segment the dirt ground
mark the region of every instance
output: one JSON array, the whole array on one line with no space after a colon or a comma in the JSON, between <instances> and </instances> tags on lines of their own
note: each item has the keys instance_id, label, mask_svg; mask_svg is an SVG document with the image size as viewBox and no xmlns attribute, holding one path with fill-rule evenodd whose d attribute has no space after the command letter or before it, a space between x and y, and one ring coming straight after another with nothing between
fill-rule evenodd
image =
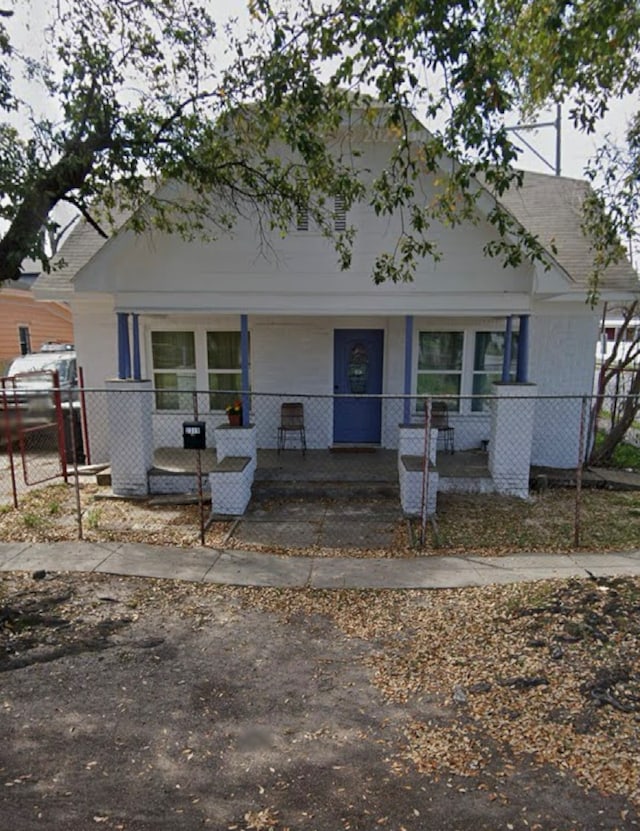
<instances>
[{"instance_id":1,"label":"dirt ground","mask_svg":"<svg viewBox=\"0 0 640 831\"><path fill-rule=\"evenodd\" d=\"M215 548L265 551L285 555L324 557L394 558L467 553L477 556L499 556L516 552L610 551L636 549L640 535L640 492L589 490L581 494L580 545L575 544L576 495L572 488L559 488L533 494L529 500L485 494L440 494L437 522L428 524L424 548L419 545L420 522L408 523L401 515L398 499L381 497L362 506L374 510L383 530L369 529L360 541L354 533L344 535L348 525L346 518L335 521L331 517L340 517L342 503L338 500L312 498L284 499L252 503L248 515L240 521L216 521L208 524L209 506L205 505L202 514L197 504L172 504L176 498L136 500L114 499L109 488L82 482L77 499L73 485L46 484L20 496L18 509L14 509L10 499L3 504L0 491L0 541L26 541L33 542L77 540L81 524L83 539L95 542L135 542L193 548L201 545L200 522L206 520L205 545ZM318 525L318 507L325 509L322 538L304 533L304 528ZM277 535L278 520L283 518L300 533ZM310 520L297 526L291 519ZM350 509L358 500L350 501Z\"/></svg>"},{"instance_id":2,"label":"dirt ground","mask_svg":"<svg viewBox=\"0 0 640 831\"><path fill-rule=\"evenodd\" d=\"M638 621L640 583L598 585L595 591L574 581L557 596L555 585L526 598L513 589L455 592L346 592L324 593L236 589L104 576L4 574L0 583L0 827L17 831L105 828L132 831L178 829L310 831L451 831L632 829L640 826L640 798L632 759L638 759ZM604 690L621 708L597 701L584 678L625 657L636 668ZM551 628L587 606L583 636L553 641ZM544 757L543 748L556 735L565 735L566 755ZM483 654L478 644L489 640L499 630L502 645ZM564 677L578 685L573 706L559 680ZM605 771L587 765L586 746L604 763ZM584 764L571 755L583 740ZM587 656L590 662L582 681L576 681ZM594 605L602 593L608 611ZM620 773L606 779L612 763Z\"/></svg>"}]
</instances>

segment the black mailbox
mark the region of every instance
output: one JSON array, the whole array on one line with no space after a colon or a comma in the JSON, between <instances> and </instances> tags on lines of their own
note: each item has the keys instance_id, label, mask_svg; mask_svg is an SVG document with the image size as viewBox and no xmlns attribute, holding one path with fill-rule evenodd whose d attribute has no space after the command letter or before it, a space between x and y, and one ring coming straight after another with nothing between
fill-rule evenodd
<instances>
[{"instance_id":1,"label":"black mailbox","mask_svg":"<svg viewBox=\"0 0 640 831\"><path fill-rule=\"evenodd\" d=\"M206 426L205 422L199 421L191 421L189 422L183 422L183 445L184 449L206 449Z\"/></svg>"}]
</instances>

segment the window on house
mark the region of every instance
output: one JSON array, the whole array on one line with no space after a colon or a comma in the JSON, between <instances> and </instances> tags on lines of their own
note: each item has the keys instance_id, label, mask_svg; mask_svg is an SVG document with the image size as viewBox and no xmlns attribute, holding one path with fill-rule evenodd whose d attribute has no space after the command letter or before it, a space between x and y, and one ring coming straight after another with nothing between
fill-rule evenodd
<instances>
[{"instance_id":1,"label":"window on house","mask_svg":"<svg viewBox=\"0 0 640 831\"><path fill-rule=\"evenodd\" d=\"M615 340L616 333L616 329L613 327L606 327L605 332L607 341L612 342Z\"/></svg>"},{"instance_id":2,"label":"window on house","mask_svg":"<svg viewBox=\"0 0 640 831\"><path fill-rule=\"evenodd\" d=\"M418 396L440 397L444 395L460 396L461 389L464 336L464 332L419 332L419 347L417 385L417 392ZM450 410L459 410L459 403L451 401L449 406ZM422 403L418 401L417 409L422 410Z\"/></svg>"},{"instance_id":3,"label":"window on house","mask_svg":"<svg viewBox=\"0 0 640 831\"><path fill-rule=\"evenodd\" d=\"M210 393L210 410L222 410L235 399L242 390L241 355L241 336L239 331L219 331L207 333L208 386Z\"/></svg>"},{"instance_id":4,"label":"window on house","mask_svg":"<svg viewBox=\"0 0 640 831\"><path fill-rule=\"evenodd\" d=\"M20 354L25 355L31 353L31 344L30 331L28 326L19 326L18 328L19 344Z\"/></svg>"},{"instance_id":5,"label":"window on house","mask_svg":"<svg viewBox=\"0 0 640 831\"><path fill-rule=\"evenodd\" d=\"M475 343L473 381L472 391L474 396L492 395L492 383L501 381L504 355L505 339L505 332L475 332ZM509 380L515 380L517 363L518 333L512 333L511 352L511 358ZM488 408L488 400L481 398L473 398L472 403L472 412L482 412Z\"/></svg>"},{"instance_id":6,"label":"window on house","mask_svg":"<svg viewBox=\"0 0 640 831\"><path fill-rule=\"evenodd\" d=\"M196 363L195 336L193 331L153 331L151 335L151 339L154 385L156 390L156 409L161 410L193 410L193 397L190 393L196 389Z\"/></svg>"},{"instance_id":7,"label":"window on house","mask_svg":"<svg viewBox=\"0 0 640 831\"><path fill-rule=\"evenodd\" d=\"M339 231L346 231L346 209L344 197L337 195L334 199L334 230Z\"/></svg>"}]
</instances>

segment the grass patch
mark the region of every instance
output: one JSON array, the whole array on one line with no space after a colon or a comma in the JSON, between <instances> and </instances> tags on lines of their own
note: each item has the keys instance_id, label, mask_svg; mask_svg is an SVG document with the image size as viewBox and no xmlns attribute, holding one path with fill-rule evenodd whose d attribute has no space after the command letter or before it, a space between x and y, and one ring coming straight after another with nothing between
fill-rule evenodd
<instances>
[{"instance_id":1,"label":"grass patch","mask_svg":"<svg viewBox=\"0 0 640 831\"><path fill-rule=\"evenodd\" d=\"M44 524L44 520L42 516L32 511L28 511L23 513L22 517L22 521L24 525L27 529L34 530L40 529Z\"/></svg>"},{"instance_id":2,"label":"grass patch","mask_svg":"<svg viewBox=\"0 0 640 831\"><path fill-rule=\"evenodd\" d=\"M616 448L612 458L612 463L615 467L635 470L640 471L640 448L627 443L623 443Z\"/></svg>"},{"instance_id":3,"label":"grass patch","mask_svg":"<svg viewBox=\"0 0 640 831\"><path fill-rule=\"evenodd\" d=\"M87 511L86 518L87 527L92 530L96 530L100 527L101 512L99 508L92 508Z\"/></svg>"},{"instance_id":4,"label":"grass patch","mask_svg":"<svg viewBox=\"0 0 640 831\"><path fill-rule=\"evenodd\" d=\"M526 500L489 494L439 494L435 527L429 521L425 550L419 549L420 521L412 521L410 534L405 520L398 523L399 532L383 551L383 556L410 556L464 554L496 556L519 552L569 552L574 550L575 490L570 488L555 488L534 494ZM199 546L199 510L197 505L158 507L139 502L108 500L95 501L96 486L88 486L80 490L86 538L92 542L115 541L141 542L152 545ZM640 539L640 492L585 489L582 494L580 550L593 551L636 550ZM0 541L56 541L77 539L76 503L73 487L49 486L21 498L20 509L0 512ZM227 536L229 523L211 526L207 532L207 545L234 548L234 541ZM280 548L280 554L317 554L317 548ZM362 557L380 556L379 549L357 553ZM334 552L323 556L344 555L344 551L337 547Z\"/></svg>"},{"instance_id":5,"label":"grass patch","mask_svg":"<svg viewBox=\"0 0 640 831\"><path fill-rule=\"evenodd\" d=\"M427 549L439 553L474 553L499 555L519 551L537 551L566 552L574 549L575 489L554 489L525 500L494 495L439 494L438 498L437 541L429 524L427 528ZM588 550L636 549L640 536L640 493L598 490L589 490L582 493L581 527L580 548Z\"/></svg>"},{"instance_id":6,"label":"grass patch","mask_svg":"<svg viewBox=\"0 0 640 831\"><path fill-rule=\"evenodd\" d=\"M616 448L613 454L610 465L615 468L624 469L630 469L640 471L640 448L632 444L625 442L621 442ZM604 433L598 432L595 443L597 449L603 443Z\"/></svg>"}]
</instances>

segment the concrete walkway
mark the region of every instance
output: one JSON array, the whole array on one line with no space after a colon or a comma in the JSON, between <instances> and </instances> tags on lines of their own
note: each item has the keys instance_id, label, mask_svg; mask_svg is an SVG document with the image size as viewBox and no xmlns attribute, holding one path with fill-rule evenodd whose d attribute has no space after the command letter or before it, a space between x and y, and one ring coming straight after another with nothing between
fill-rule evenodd
<instances>
[{"instance_id":1,"label":"concrete walkway","mask_svg":"<svg viewBox=\"0 0 640 831\"><path fill-rule=\"evenodd\" d=\"M430 589L466 587L572 577L629 575L640 576L640 550L625 552L557 554L515 554L497 558L466 556L431 556L412 559L379 559L292 557L245 551L225 551L206 548L184 549L129 543L99 543L77 542L49 543L17 543L0 543L0 571L54 571L87 572L243 586L302 587L322 589Z\"/></svg>"}]
</instances>

